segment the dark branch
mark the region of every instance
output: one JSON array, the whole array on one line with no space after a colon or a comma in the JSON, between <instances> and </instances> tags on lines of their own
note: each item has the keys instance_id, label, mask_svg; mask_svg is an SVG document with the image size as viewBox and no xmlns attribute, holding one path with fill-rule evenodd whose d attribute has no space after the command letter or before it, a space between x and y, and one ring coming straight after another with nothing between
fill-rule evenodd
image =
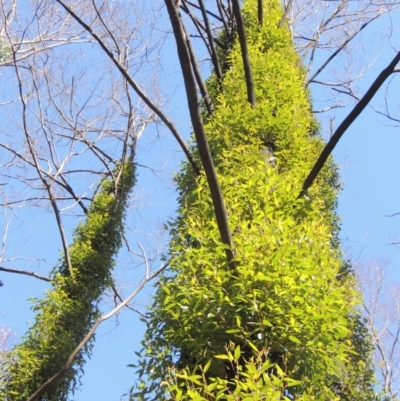
<instances>
[{"instance_id":1,"label":"dark branch","mask_svg":"<svg viewBox=\"0 0 400 401\"><path fill-rule=\"evenodd\" d=\"M214 13L208 10L205 12L214 18L221 22L223 22L223 19ZM201 9L201 4L200 6L195 4L196 3L189 2L191 1L186 1L186 3L198 9Z\"/></svg>"},{"instance_id":2,"label":"dark branch","mask_svg":"<svg viewBox=\"0 0 400 401\"><path fill-rule=\"evenodd\" d=\"M191 67L189 50L188 50L184 31L181 24L180 16L173 0L165 0L165 1L174 33L186 91L189 110L201 160L204 168L210 190L217 222L222 242L228 246L226 253L229 264L234 267L231 263L234 256L232 245L232 239L228 221L227 213L221 189L218 180L205 131L199 107L195 81Z\"/></svg>"},{"instance_id":3,"label":"dark branch","mask_svg":"<svg viewBox=\"0 0 400 401\"><path fill-rule=\"evenodd\" d=\"M388 215L383 216L385 217L394 217L400 215L400 212L398 212Z\"/></svg>"},{"instance_id":4,"label":"dark branch","mask_svg":"<svg viewBox=\"0 0 400 401\"><path fill-rule=\"evenodd\" d=\"M208 38L209 47L210 49L215 73L218 79L222 82L222 73L217 55L214 44L213 37L206 10L204 5L203 0L199 0L199 3L203 17L204 22Z\"/></svg>"},{"instance_id":5,"label":"dark branch","mask_svg":"<svg viewBox=\"0 0 400 401\"><path fill-rule=\"evenodd\" d=\"M211 102L211 99L209 95L206 87L203 80L197 58L192 46L188 33L184 26L181 26L184 30L186 41L190 56L190 59L197 84L207 109L208 113L211 115L213 112L213 106Z\"/></svg>"},{"instance_id":6,"label":"dark branch","mask_svg":"<svg viewBox=\"0 0 400 401\"><path fill-rule=\"evenodd\" d=\"M10 268L0 267L0 271L11 273L14 273L24 275L31 276L44 281L48 282L52 281L49 278L39 275L33 272L26 271L15 269Z\"/></svg>"},{"instance_id":7,"label":"dark branch","mask_svg":"<svg viewBox=\"0 0 400 401\"><path fill-rule=\"evenodd\" d=\"M205 46L211 58L212 58L212 53L208 43L207 37L206 39L205 34L205 27L198 18L194 15L193 14L187 5L183 3L181 7L182 10L189 16L193 23L196 28L196 29L199 34L198 36L193 34L192 33L191 37L200 37L204 43Z\"/></svg>"},{"instance_id":8,"label":"dark branch","mask_svg":"<svg viewBox=\"0 0 400 401\"><path fill-rule=\"evenodd\" d=\"M254 85L251 66L250 59L247 46L247 42L245 30L244 23L240 7L239 0L232 0L233 10L235 17L241 49L242 56L244 67L246 81L248 100L254 109L256 104L256 100L255 96Z\"/></svg>"},{"instance_id":9,"label":"dark branch","mask_svg":"<svg viewBox=\"0 0 400 401\"><path fill-rule=\"evenodd\" d=\"M258 21L261 26L263 25L263 0L258 0Z\"/></svg>"},{"instance_id":10,"label":"dark branch","mask_svg":"<svg viewBox=\"0 0 400 401\"><path fill-rule=\"evenodd\" d=\"M357 118L368 104L386 80L395 70L396 65L400 62L400 52L398 52L389 65L383 70L381 72L365 94L337 129L321 153L317 161L304 182L302 190L299 196L300 197L305 194L308 189L312 184L324 165L329 156L342 136L350 126Z\"/></svg>"}]
</instances>

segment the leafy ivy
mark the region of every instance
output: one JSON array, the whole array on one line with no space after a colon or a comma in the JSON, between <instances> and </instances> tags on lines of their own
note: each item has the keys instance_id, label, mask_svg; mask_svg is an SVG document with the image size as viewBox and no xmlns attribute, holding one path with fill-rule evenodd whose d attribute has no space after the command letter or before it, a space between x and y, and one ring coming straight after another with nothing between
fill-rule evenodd
<instances>
[{"instance_id":1,"label":"leafy ivy","mask_svg":"<svg viewBox=\"0 0 400 401\"><path fill-rule=\"evenodd\" d=\"M306 198L297 199L303 181L323 146L310 105L309 94L305 88L303 70L286 27L277 28L283 12L278 0L264 2L265 22L261 27L257 21L257 0L244 0L243 11L258 105L253 109L248 102L239 43L234 42L228 53L220 56L225 66L222 92L215 76L210 77L207 85L215 107L212 117L206 118L206 130L228 212L235 252L236 266L234 270L227 266L224 247L221 243L205 176L194 178L187 163L177 177L180 207L178 217L171 223L170 270L158 283L138 368L140 379L131 398L186 400L371 400L375 397L372 386L373 374L369 361L370 345L358 313L359 295L356 291L351 271L344 272L342 256L338 246L338 219L335 210L338 186L336 166L331 160Z\"/></svg>"},{"instance_id":2,"label":"leafy ivy","mask_svg":"<svg viewBox=\"0 0 400 401\"><path fill-rule=\"evenodd\" d=\"M91 203L85 220L76 227L69 251L72 267L72 275L64 259L52 273L52 287L41 300L36 300L33 309L37 313L35 321L21 342L11 353L12 359L0 392L1 398L8 401L24 401L30 396L44 383L61 369L67 359L84 337L99 316L98 304L101 296L112 280L111 275L114 265L114 258L120 249L123 230L123 221L129 193L135 182L134 163L128 162L117 167L114 173L118 180L104 179L100 185L100 189ZM94 341L88 343L76 359L70 370L37 399L49 401L58 401L67 400L69 392L75 389L82 373L86 355L90 355Z\"/></svg>"}]
</instances>

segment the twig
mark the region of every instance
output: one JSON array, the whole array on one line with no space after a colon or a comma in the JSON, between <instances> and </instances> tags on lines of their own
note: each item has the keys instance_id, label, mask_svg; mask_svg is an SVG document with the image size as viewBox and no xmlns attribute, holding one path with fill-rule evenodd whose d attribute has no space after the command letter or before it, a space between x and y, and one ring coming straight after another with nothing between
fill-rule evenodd
<instances>
[{"instance_id":1,"label":"twig","mask_svg":"<svg viewBox=\"0 0 400 401\"><path fill-rule=\"evenodd\" d=\"M117 290L114 284L115 283L111 284L111 288L114 293L114 300L117 299L121 302L123 302L123 300L121 296ZM141 312L135 308L131 307L130 305L126 305L127 308L137 313L142 317L146 319L149 317L144 313Z\"/></svg>"},{"instance_id":2,"label":"twig","mask_svg":"<svg viewBox=\"0 0 400 401\"><path fill-rule=\"evenodd\" d=\"M19 71L16 61L16 54L13 49L13 54L14 66L16 75L18 82L18 88L22 106L22 111L23 129L28 146L29 150L33 160L33 164L35 167L40 179L45 187L48 193L52 207L53 208L63 246L64 254L68 269L70 272L71 276L73 276L73 272L72 265L69 252L68 244L61 218L57 203L53 195L52 191L51 186L44 177L41 170L35 150L28 132L27 120L26 116L27 112L27 108L26 103L24 97L22 86L22 82Z\"/></svg>"},{"instance_id":3,"label":"twig","mask_svg":"<svg viewBox=\"0 0 400 401\"><path fill-rule=\"evenodd\" d=\"M355 95L354 95L350 89L346 91L347 90L341 90L337 88L333 87L332 86L332 90L336 91L336 92L345 94L353 98L358 102L361 100Z\"/></svg>"},{"instance_id":4,"label":"twig","mask_svg":"<svg viewBox=\"0 0 400 401\"><path fill-rule=\"evenodd\" d=\"M388 215L383 216L385 217L394 217L398 215L400 215L400 212L398 212Z\"/></svg>"}]
</instances>

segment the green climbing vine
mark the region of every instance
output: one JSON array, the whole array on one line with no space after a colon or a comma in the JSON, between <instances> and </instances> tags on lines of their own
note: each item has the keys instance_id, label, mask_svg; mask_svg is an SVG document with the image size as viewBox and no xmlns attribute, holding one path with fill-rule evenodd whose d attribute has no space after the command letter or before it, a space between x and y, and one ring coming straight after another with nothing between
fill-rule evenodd
<instances>
[{"instance_id":1,"label":"green climbing vine","mask_svg":"<svg viewBox=\"0 0 400 401\"><path fill-rule=\"evenodd\" d=\"M129 194L135 183L135 174L133 162L127 162L115 168L114 179L105 179L101 182L99 191L94 197L90 205L85 221L79 224L75 230L69 251L72 267L72 275L64 259L52 272L52 287L41 300L36 300L33 309L37 314L35 322L21 342L12 352L12 362L8 367L4 382L0 391L1 399L9 401L24 401L52 376L58 372L99 316L98 303L104 291L112 282L111 274L114 266L114 258L120 249L123 230L123 221ZM75 389L82 373L86 355L90 355L93 344L92 340L83 349L68 372L42 394L37 399L49 401L58 401L67 400L69 392Z\"/></svg>"},{"instance_id":2,"label":"green climbing vine","mask_svg":"<svg viewBox=\"0 0 400 401\"><path fill-rule=\"evenodd\" d=\"M309 94L305 88L303 71L286 26L277 27L283 14L278 0L264 1L264 25L258 25L256 0L244 0L243 11L256 95L256 108L248 103L240 46L235 41L228 54L220 54L221 64L226 66L221 90L215 74L208 81L207 86L215 108L212 117L205 117L205 126L227 209L235 254L235 269L229 268L219 234L205 177L194 178L189 165L185 164L176 178L179 194L179 215L169 226L172 238L170 248L170 270L159 282L151 311L141 359L137 366L140 379L132 394L132 399L205 400L374 400L373 374L369 360L370 346L358 312L359 298L350 269L345 269L338 243L339 222L335 210L338 184L336 167L331 160L306 198L297 199L303 181L323 146L310 105Z\"/></svg>"}]
</instances>

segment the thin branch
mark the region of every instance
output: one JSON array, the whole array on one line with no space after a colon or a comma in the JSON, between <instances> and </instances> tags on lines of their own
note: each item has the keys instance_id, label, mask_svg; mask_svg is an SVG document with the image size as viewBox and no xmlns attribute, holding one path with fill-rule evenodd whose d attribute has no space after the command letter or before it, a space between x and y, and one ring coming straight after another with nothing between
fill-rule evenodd
<instances>
[{"instance_id":1,"label":"thin branch","mask_svg":"<svg viewBox=\"0 0 400 401\"><path fill-rule=\"evenodd\" d=\"M355 95L354 95L350 89L348 90L341 90L334 87L331 88L331 89L339 93L345 94L349 96L354 98L358 103L361 100ZM315 80L314 82L316 82ZM318 83L320 83L319 81Z\"/></svg>"},{"instance_id":2,"label":"thin branch","mask_svg":"<svg viewBox=\"0 0 400 401\"><path fill-rule=\"evenodd\" d=\"M286 7L283 15L281 19L278 24L279 29L282 26L288 15L291 9L291 8L293 1L294 0L289 0L289 1Z\"/></svg>"},{"instance_id":3,"label":"thin branch","mask_svg":"<svg viewBox=\"0 0 400 401\"><path fill-rule=\"evenodd\" d=\"M324 109L316 110L312 110L312 112L313 114L324 113L333 109L338 108L342 108L346 106L339 104L339 105L337 104L338 105L333 105L329 106Z\"/></svg>"},{"instance_id":4,"label":"thin branch","mask_svg":"<svg viewBox=\"0 0 400 401\"><path fill-rule=\"evenodd\" d=\"M186 38L186 43L189 51L191 63L196 80L198 86L205 104L208 112L211 116L213 113L213 106L209 94L202 77L199 64L196 55L194 51L186 28L182 25Z\"/></svg>"},{"instance_id":5,"label":"thin branch","mask_svg":"<svg viewBox=\"0 0 400 401\"><path fill-rule=\"evenodd\" d=\"M215 73L220 82L222 82L222 72L217 55L214 45L213 41L213 37L206 10L204 5L203 0L198 0L201 10L208 38L208 41L211 53L213 63L214 67Z\"/></svg>"},{"instance_id":6,"label":"thin branch","mask_svg":"<svg viewBox=\"0 0 400 401\"><path fill-rule=\"evenodd\" d=\"M177 48L179 58L187 95L187 100L193 128L195 135L201 160L203 165L210 191L217 223L219 230L222 242L228 246L225 250L229 266L234 267L231 263L234 256L231 233L229 227L227 213L221 189L218 180L207 138L202 119L198 103L195 79L191 68L190 55L185 38L185 34L181 24L180 16L173 0L165 0L171 23L174 32Z\"/></svg>"},{"instance_id":7,"label":"thin branch","mask_svg":"<svg viewBox=\"0 0 400 401\"><path fill-rule=\"evenodd\" d=\"M221 18L222 23L223 21L224 28L226 32L226 33L229 37L231 33L230 34L229 28L225 19L221 3L221 0L217 0L217 5Z\"/></svg>"},{"instance_id":8,"label":"thin branch","mask_svg":"<svg viewBox=\"0 0 400 401\"><path fill-rule=\"evenodd\" d=\"M81 26L85 28L88 33L95 39L103 50L116 66L123 76L138 95L144 102L162 121L169 129L181 147L189 161L196 175L200 175L200 170L198 167L193 155L171 121L166 116L145 94L118 60L114 56L113 52L109 49L101 38L93 31L91 27L87 24L65 4L60 0L56 0Z\"/></svg>"},{"instance_id":9,"label":"thin branch","mask_svg":"<svg viewBox=\"0 0 400 401\"><path fill-rule=\"evenodd\" d=\"M121 302L123 302L123 300L121 296L117 290L113 282L111 285L111 288L114 294L114 300L118 299ZM135 308L131 307L130 305L126 305L127 308L135 312L145 319L149 318L148 317L147 315L141 312Z\"/></svg>"},{"instance_id":10,"label":"thin branch","mask_svg":"<svg viewBox=\"0 0 400 401\"><path fill-rule=\"evenodd\" d=\"M0 271L11 273L14 273L24 275L31 276L36 278L47 282L51 282L51 279L48 278L37 274L33 272L26 271L15 269L10 268L0 267Z\"/></svg>"},{"instance_id":11,"label":"thin branch","mask_svg":"<svg viewBox=\"0 0 400 401\"><path fill-rule=\"evenodd\" d=\"M325 68L347 45L350 41L356 37L365 27L373 21L380 16L380 13L362 25L359 30L353 33L346 41L341 44L331 56L326 59L326 60L319 68L307 81L307 85L309 85Z\"/></svg>"},{"instance_id":12,"label":"thin branch","mask_svg":"<svg viewBox=\"0 0 400 401\"><path fill-rule=\"evenodd\" d=\"M50 200L51 204L53 208L57 223L63 246L64 253L66 262L71 275L73 275L72 265L69 252L68 244L57 203L54 198L51 188L51 184L49 184L43 175L30 137L28 133L28 128L26 119L27 109L26 103L24 98L22 86L22 81L20 75L19 70L16 63L16 54L14 50L13 51L14 67L18 83L18 88L22 106L22 111L23 129L30 153L33 159L33 163L40 178L48 193Z\"/></svg>"},{"instance_id":13,"label":"thin branch","mask_svg":"<svg viewBox=\"0 0 400 401\"><path fill-rule=\"evenodd\" d=\"M205 10L207 14L208 14L214 18L221 22L223 21L221 17L220 17L214 13L208 10ZM201 4L200 6L195 4L196 3L189 2L191 1L186 1L186 3L198 9L201 9Z\"/></svg>"},{"instance_id":14,"label":"thin branch","mask_svg":"<svg viewBox=\"0 0 400 401\"><path fill-rule=\"evenodd\" d=\"M101 22L101 23L108 33L115 45L119 55L121 54L121 51L117 41L116 40L114 36L108 27L108 26L104 21L96 5L96 1L92 0L92 4L96 12L97 16Z\"/></svg>"},{"instance_id":15,"label":"thin branch","mask_svg":"<svg viewBox=\"0 0 400 401\"><path fill-rule=\"evenodd\" d=\"M350 126L357 118L368 104L386 80L394 71L396 66L400 60L400 52L398 52L389 65L383 70L381 72L372 84L366 93L340 125L330 139L321 153L317 161L307 177L303 184L302 190L299 196L300 197L305 194L308 189L312 184L324 165L329 156L342 136Z\"/></svg>"},{"instance_id":16,"label":"thin branch","mask_svg":"<svg viewBox=\"0 0 400 401\"><path fill-rule=\"evenodd\" d=\"M396 118L392 116L386 112L382 112L378 110L374 109L374 110L376 113L384 116L390 120L396 122L400 122L400 119Z\"/></svg>"},{"instance_id":17,"label":"thin branch","mask_svg":"<svg viewBox=\"0 0 400 401\"><path fill-rule=\"evenodd\" d=\"M61 177L64 182L57 180L54 176L47 172L43 170L40 166L36 166L33 162L29 160L17 152L15 150L0 143L0 147L2 147L13 154L21 160L31 166L35 168L39 167L42 175L43 174L52 181L56 183L64 189L69 193L70 193L73 199L78 202L83 199L88 199L84 197L78 197L74 192L70 186L66 182L62 175ZM68 171L63 173L63 175L72 173L73 172L89 172L93 174L97 174L96 172L88 170L74 170L72 171ZM55 200L66 199L68 198L58 198L54 197ZM83 211L85 208L83 204ZM30 198L33 199L35 198Z\"/></svg>"},{"instance_id":18,"label":"thin branch","mask_svg":"<svg viewBox=\"0 0 400 401\"><path fill-rule=\"evenodd\" d=\"M53 376L44 383L33 395L29 397L26 401L33 401L39 397L42 393L56 381L64 375L69 370L73 363L75 358L86 344L90 341L100 324L108 319L117 313L125 306L143 289L146 284L158 275L168 266L168 262L159 269L149 276L147 276L141 281L136 289L122 302L116 307L107 314L102 316L94 323L92 327L83 339L71 354L61 369Z\"/></svg>"},{"instance_id":19,"label":"thin branch","mask_svg":"<svg viewBox=\"0 0 400 401\"><path fill-rule=\"evenodd\" d=\"M248 49L244 23L240 7L239 0L232 0L233 10L235 16L237 27L242 56L245 74L246 83L247 89L248 101L255 109L256 101L253 78L250 60Z\"/></svg>"},{"instance_id":20,"label":"thin branch","mask_svg":"<svg viewBox=\"0 0 400 401\"><path fill-rule=\"evenodd\" d=\"M193 14L189 8L184 2L181 7L181 8L191 19L199 34L199 36L195 35L190 35L193 37L200 37L204 43L205 46L211 58L212 58L212 53L207 40L204 34L205 28L199 19L194 15Z\"/></svg>"},{"instance_id":21,"label":"thin branch","mask_svg":"<svg viewBox=\"0 0 400 401\"><path fill-rule=\"evenodd\" d=\"M385 217L394 217L400 215L400 212L398 212L388 215L383 216Z\"/></svg>"},{"instance_id":22,"label":"thin branch","mask_svg":"<svg viewBox=\"0 0 400 401\"><path fill-rule=\"evenodd\" d=\"M258 0L258 22L261 27L263 24L263 0Z\"/></svg>"}]
</instances>

